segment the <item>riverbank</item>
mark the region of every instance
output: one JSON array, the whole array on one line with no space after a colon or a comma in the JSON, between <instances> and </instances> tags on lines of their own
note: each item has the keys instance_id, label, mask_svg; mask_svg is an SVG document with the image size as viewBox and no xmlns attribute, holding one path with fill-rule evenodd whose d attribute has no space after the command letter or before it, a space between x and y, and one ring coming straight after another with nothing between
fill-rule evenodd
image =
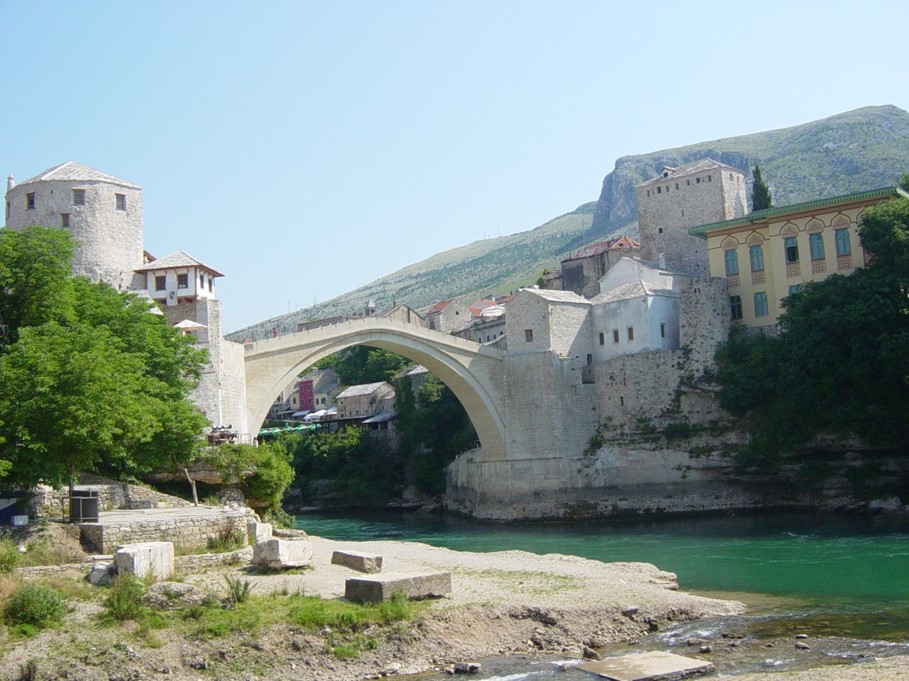
<instances>
[{"instance_id":1,"label":"riverbank","mask_svg":"<svg viewBox=\"0 0 909 681\"><path fill-rule=\"evenodd\" d=\"M21 642L4 636L0 678L17 678L28 659L38 660L39 679L72 678L88 681L144 681L153 679L300 680L356 680L388 675L420 674L421 680L457 662L499 656L576 660L624 642L640 642L656 631L704 618L722 622L743 614L743 603L694 595L677 590L675 576L646 563L607 563L561 554L538 555L521 551L482 553L455 551L412 542L388 541L352 542L312 537L313 569L291 574L259 574L240 566L182 576L182 581L214 594L222 594L228 579L249 580L256 598L276 600L301 593L329 599L343 596L345 577L358 574L330 562L334 549L351 549L383 556L383 571L450 571L452 576L452 596L432 601L414 621L385 625L369 625L351 635L366 643L352 656L340 656L333 648L347 635L324 629L311 630L288 623L266 626L252 620L238 630L189 635L185 627L164 625L149 632L131 622L115 627L98 625L101 590L78 604L62 626ZM909 657L856 664L856 669L875 670L875 676L850 676L852 669L831 668L791 677L793 681L844 681L855 678L905 678ZM181 620L187 616L173 611L166 616ZM698 647L682 653L700 655ZM566 676L582 673L571 669Z\"/></svg>"}]
</instances>

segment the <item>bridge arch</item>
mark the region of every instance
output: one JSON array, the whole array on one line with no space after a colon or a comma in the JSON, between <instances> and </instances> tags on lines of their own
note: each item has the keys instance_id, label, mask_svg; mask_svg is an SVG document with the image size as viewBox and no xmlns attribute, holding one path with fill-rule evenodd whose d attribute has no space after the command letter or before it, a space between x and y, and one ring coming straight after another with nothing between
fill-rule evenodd
<instances>
[{"instance_id":1,"label":"bridge arch","mask_svg":"<svg viewBox=\"0 0 909 681\"><path fill-rule=\"evenodd\" d=\"M398 353L424 366L450 388L464 407L487 454L505 456L504 375L504 354L501 350L396 320L364 318L250 343L245 346L246 391L248 425L254 433L260 428L270 407L283 388L302 371L324 358L354 345L367 345Z\"/></svg>"}]
</instances>

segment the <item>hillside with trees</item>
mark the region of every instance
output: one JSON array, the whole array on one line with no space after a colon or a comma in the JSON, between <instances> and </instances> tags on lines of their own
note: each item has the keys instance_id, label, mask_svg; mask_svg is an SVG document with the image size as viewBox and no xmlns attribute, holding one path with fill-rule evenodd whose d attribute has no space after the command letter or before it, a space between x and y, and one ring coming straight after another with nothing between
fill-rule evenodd
<instances>
[{"instance_id":1,"label":"hillside with trees","mask_svg":"<svg viewBox=\"0 0 909 681\"><path fill-rule=\"evenodd\" d=\"M255 324L228 335L234 341L267 337L275 327L282 333L295 331L297 323L339 314L361 313L366 300L372 298L380 309L390 309L396 302L419 309L448 298L470 299L489 294L503 294L535 283L543 269L558 269L558 263L573 251L588 243L624 233L637 234L635 186L656 176L664 165L675 166L707 156L740 169L750 180L754 166L759 165L777 206L896 184L902 169L909 167L909 113L891 105L864 108L789 128L734 137L620 158L604 179L600 198L529 231L481 241L440 253L323 303Z\"/></svg>"}]
</instances>

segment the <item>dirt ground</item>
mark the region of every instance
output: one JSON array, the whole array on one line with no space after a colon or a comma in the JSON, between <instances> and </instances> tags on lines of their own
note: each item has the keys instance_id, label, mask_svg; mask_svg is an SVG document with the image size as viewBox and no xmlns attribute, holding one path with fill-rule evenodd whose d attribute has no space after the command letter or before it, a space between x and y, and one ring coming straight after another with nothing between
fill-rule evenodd
<instances>
[{"instance_id":1,"label":"dirt ground","mask_svg":"<svg viewBox=\"0 0 909 681\"><path fill-rule=\"evenodd\" d=\"M644 563L605 563L556 554L541 556L522 552L468 553L404 542L338 542L312 537L313 568L294 574L258 575L241 566L183 576L183 582L214 593L222 592L228 576L250 580L255 594L300 592L334 599L343 595L345 578L359 574L330 562L333 549L349 549L383 556L383 572L448 571L452 577L452 595L434 601L421 618L403 625L373 625L362 633L376 643L353 659L340 659L327 650L332 633L279 625L257 633L245 632L209 639L185 637L165 628L144 636L131 622L119 627L99 625L100 598L81 602L60 627L23 641L1 638L0 678L20 679L29 660L36 661L38 679L78 679L88 681L142 681L148 679L307 680L355 680L443 669L455 663L496 655L559 654L574 658L611 643L640 639L649 632L675 622L741 613L744 605L679 593L674 576ZM909 657L897 657L854 665L772 676L775 681L841 681L909 678ZM769 678L765 674L734 677L746 681Z\"/></svg>"}]
</instances>

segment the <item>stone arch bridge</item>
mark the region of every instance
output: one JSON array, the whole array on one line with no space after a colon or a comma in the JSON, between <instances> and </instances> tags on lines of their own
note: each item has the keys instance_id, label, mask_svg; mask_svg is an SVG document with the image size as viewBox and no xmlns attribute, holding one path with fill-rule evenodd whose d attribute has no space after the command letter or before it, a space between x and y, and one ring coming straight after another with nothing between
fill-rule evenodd
<instances>
[{"instance_id":1,"label":"stone arch bridge","mask_svg":"<svg viewBox=\"0 0 909 681\"><path fill-rule=\"evenodd\" d=\"M484 451L489 455L505 456L505 422L504 351L401 321L378 318L364 318L250 343L245 346L247 421L253 432L258 431L270 407L283 388L302 371L324 358L354 345L367 345L398 353L424 366L448 386L462 403L476 430Z\"/></svg>"}]
</instances>

